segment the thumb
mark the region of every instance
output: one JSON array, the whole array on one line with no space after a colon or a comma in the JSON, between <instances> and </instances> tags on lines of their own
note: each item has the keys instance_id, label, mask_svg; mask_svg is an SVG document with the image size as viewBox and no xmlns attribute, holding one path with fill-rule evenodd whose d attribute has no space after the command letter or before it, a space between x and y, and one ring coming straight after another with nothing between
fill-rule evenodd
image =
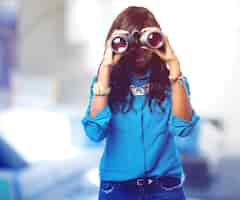
<instances>
[{"instance_id":1,"label":"thumb","mask_svg":"<svg viewBox=\"0 0 240 200\"><path fill-rule=\"evenodd\" d=\"M167 57L165 53L160 51L161 50L156 50L158 49L155 50L157 55L164 61L166 62L167 61Z\"/></svg>"},{"instance_id":2,"label":"thumb","mask_svg":"<svg viewBox=\"0 0 240 200\"><path fill-rule=\"evenodd\" d=\"M115 54L114 52L113 57L113 62L116 63L119 61L122 55L120 54Z\"/></svg>"}]
</instances>

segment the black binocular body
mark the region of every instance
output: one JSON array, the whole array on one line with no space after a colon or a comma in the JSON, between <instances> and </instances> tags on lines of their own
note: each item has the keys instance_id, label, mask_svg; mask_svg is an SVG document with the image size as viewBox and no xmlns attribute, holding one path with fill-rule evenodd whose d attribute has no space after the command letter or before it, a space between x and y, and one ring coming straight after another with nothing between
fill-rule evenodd
<instances>
[{"instance_id":1,"label":"black binocular body","mask_svg":"<svg viewBox=\"0 0 240 200\"><path fill-rule=\"evenodd\" d=\"M126 34L118 35L112 38L111 45L113 52L118 53L124 53L130 51L130 50L140 46L145 46L151 48L159 48L163 46L163 37L161 33L161 32L154 31L150 31L140 32L136 30L137 31L134 31L130 34Z\"/></svg>"}]
</instances>

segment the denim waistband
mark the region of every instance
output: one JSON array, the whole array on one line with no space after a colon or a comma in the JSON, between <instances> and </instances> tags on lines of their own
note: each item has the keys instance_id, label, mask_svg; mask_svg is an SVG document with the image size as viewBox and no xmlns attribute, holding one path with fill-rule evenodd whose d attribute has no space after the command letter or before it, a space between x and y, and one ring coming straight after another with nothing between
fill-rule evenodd
<instances>
[{"instance_id":1,"label":"denim waistband","mask_svg":"<svg viewBox=\"0 0 240 200\"><path fill-rule=\"evenodd\" d=\"M158 184L162 185L160 186L166 188L171 188L180 187L181 185L181 179L177 177L169 176L161 176L159 177L139 177L135 179L132 179L124 181L101 181L104 183L106 182L115 184L120 185L125 185L140 186L145 185Z\"/></svg>"}]
</instances>

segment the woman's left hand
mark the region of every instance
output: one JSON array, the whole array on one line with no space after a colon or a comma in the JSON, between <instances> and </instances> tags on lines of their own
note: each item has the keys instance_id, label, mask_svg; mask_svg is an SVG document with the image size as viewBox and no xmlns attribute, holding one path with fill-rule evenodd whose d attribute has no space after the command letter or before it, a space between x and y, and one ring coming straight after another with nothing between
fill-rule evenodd
<instances>
[{"instance_id":1,"label":"woman's left hand","mask_svg":"<svg viewBox=\"0 0 240 200\"><path fill-rule=\"evenodd\" d=\"M161 31L158 27L147 27L142 30L143 32L146 31L150 30L160 32L163 37L165 52L162 51L158 49L149 48L144 46L143 48L148 50L156 54L157 55L166 63L170 73L169 78L171 77L174 78L180 75L181 75L180 63L173 49L170 44L170 43L166 34Z\"/></svg>"}]
</instances>

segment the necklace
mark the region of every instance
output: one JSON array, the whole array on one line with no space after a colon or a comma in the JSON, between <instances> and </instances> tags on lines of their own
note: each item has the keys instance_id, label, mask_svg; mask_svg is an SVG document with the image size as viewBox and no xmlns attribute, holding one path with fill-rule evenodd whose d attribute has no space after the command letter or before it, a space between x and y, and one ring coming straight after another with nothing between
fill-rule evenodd
<instances>
[{"instance_id":1,"label":"necklace","mask_svg":"<svg viewBox=\"0 0 240 200\"><path fill-rule=\"evenodd\" d=\"M150 84L148 83L145 84L141 86L136 86L132 84L128 87L130 87L130 90L134 96L143 95L144 95L149 92L149 88Z\"/></svg>"}]
</instances>

